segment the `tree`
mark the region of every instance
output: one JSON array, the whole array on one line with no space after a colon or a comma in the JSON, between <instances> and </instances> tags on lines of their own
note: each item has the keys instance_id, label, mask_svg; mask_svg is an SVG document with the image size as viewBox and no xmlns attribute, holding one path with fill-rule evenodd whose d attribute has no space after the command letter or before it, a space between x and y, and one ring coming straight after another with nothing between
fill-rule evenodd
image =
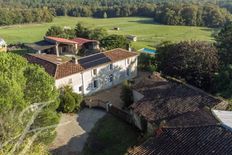
<instances>
[{"instance_id":1,"label":"tree","mask_svg":"<svg viewBox=\"0 0 232 155\"><path fill-rule=\"evenodd\" d=\"M101 42L101 46L107 49L108 50L116 48L122 48L127 49L129 44L129 42L126 37L125 37L121 35L110 35L104 38L99 42Z\"/></svg>"},{"instance_id":2,"label":"tree","mask_svg":"<svg viewBox=\"0 0 232 155\"><path fill-rule=\"evenodd\" d=\"M131 85L128 81L124 81L124 82L122 86L120 97L123 102L124 102L124 106L127 107L128 107L133 104L134 100L133 93L133 89L132 91Z\"/></svg>"},{"instance_id":3,"label":"tree","mask_svg":"<svg viewBox=\"0 0 232 155\"><path fill-rule=\"evenodd\" d=\"M51 26L46 33L46 36L51 36L58 37L62 35L64 34L62 33L64 33L62 28L59 26Z\"/></svg>"},{"instance_id":4,"label":"tree","mask_svg":"<svg viewBox=\"0 0 232 155\"><path fill-rule=\"evenodd\" d=\"M78 23L75 28L75 33L76 37L89 38L89 34L90 30L82 25L81 23Z\"/></svg>"},{"instance_id":5,"label":"tree","mask_svg":"<svg viewBox=\"0 0 232 155\"><path fill-rule=\"evenodd\" d=\"M223 27L219 33L216 37L216 45L218 49L219 53L220 59L221 64L225 66L231 64L232 64L232 23L229 24Z\"/></svg>"},{"instance_id":6,"label":"tree","mask_svg":"<svg viewBox=\"0 0 232 155\"><path fill-rule=\"evenodd\" d=\"M105 37L107 36L107 32L106 29L100 28L96 28L92 30L91 30L89 34L89 38L92 39L97 40L101 40Z\"/></svg>"},{"instance_id":7,"label":"tree","mask_svg":"<svg viewBox=\"0 0 232 155\"><path fill-rule=\"evenodd\" d=\"M35 132L26 135L25 139L19 147L19 148L14 151L13 154L17 154L23 149L27 142L27 140L31 140L35 133L36 136L36 140L32 147L28 150L29 152L34 149L39 148L40 145L47 145L53 140L56 133L54 130L55 127L49 128L45 130L39 131L38 136L35 130L44 128L58 124L59 120L59 116L56 112L56 108L57 108L59 104L58 97L58 93L55 87L55 83L54 79L47 74L44 69L43 69L38 66L30 64L22 57L11 53L0 53L0 85L1 83L0 92L0 116L5 115L5 113L12 114L10 118L5 117L0 119L0 127L1 129L0 134L0 138L6 137L0 142L5 142L13 139L7 139L6 133L8 133L11 138L15 136L14 142L4 145L4 154L12 154L7 151L12 150L14 146L16 146L15 142L20 138L16 136L20 135L25 129L27 123L31 121L34 110L35 112L39 107L40 105L34 106L35 103L44 105L44 107L33 120L28 128L29 132L34 130ZM23 119L19 120L20 113L24 113L23 112L27 114L21 115ZM3 127L5 132L1 132ZM43 102L50 102L46 104ZM32 110L26 110L27 108ZM14 122L16 124L10 124Z\"/></svg>"},{"instance_id":8,"label":"tree","mask_svg":"<svg viewBox=\"0 0 232 155\"><path fill-rule=\"evenodd\" d=\"M211 88L214 75L218 70L218 53L216 48L212 45L205 42L195 41L189 42L183 42L176 44L170 44L170 43L162 45L157 48L157 55L156 55L158 70L162 72L163 74L185 80L187 82L197 87L207 90Z\"/></svg>"}]
</instances>

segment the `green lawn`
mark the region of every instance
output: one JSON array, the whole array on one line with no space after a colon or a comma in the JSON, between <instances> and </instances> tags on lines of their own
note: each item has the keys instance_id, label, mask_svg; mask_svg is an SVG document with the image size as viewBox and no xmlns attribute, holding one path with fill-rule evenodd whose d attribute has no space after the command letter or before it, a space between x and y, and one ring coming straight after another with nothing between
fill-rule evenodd
<instances>
[{"instance_id":1,"label":"green lawn","mask_svg":"<svg viewBox=\"0 0 232 155\"><path fill-rule=\"evenodd\" d=\"M108 114L99 120L90 134L87 142L84 148L83 154L86 155L123 155L128 152L127 151L129 147L133 146L138 143L139 136L139 132L134 128L121 120L109 114Z\"/></svg>"},{"instance_id":2,"label":"green lawn","mask_svg":"<svg viewBox=\"0 0 232 155\"><path fill-rule=\"evenodd\" d=\"M0 37L2 37L9 43L19 43L17 42L27 43L36 41L42 39L45 33L50 26L54 25L67 26L74 27L77 22L81 22L87 26L92 28L97 27L103 27L107 29L110 34L120 34L125 35L129 34L138 36L138 42L133 43L133 46L138 49L145 47L154 47L158 44L164 41L173 41L175 42L185 40L196 40L213 41L212 34L215 31L212 29L202 27L180 26L172 26L160 25L153 23L153 20L149 18L136 17L120 18L103 19L87 18L65 17L56 17L52 23L34 24L17 25L4 27L0 27ZM120 27L121 31L115 31L111 29L114 27Z\"/></svg>"}]
</instances>

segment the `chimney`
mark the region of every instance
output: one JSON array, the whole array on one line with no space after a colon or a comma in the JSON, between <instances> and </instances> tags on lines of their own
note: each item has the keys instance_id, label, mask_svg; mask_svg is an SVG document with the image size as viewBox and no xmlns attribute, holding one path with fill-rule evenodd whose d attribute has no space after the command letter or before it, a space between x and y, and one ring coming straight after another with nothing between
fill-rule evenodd
<instances>
[{"instance_id":1,"label":"chimney","mask_svg":"<svg viewBox=\"0 0 232 155\"><path fill-rule=\"evenodd\" d=\"M76 57L72 57L72 60L74 64L78 64L78 59Z\"/></svg>"}]
</instances>

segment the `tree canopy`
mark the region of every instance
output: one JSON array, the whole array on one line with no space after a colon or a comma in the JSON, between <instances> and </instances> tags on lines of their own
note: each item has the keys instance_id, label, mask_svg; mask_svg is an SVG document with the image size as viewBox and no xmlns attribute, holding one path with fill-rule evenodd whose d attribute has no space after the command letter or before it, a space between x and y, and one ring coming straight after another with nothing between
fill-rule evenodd
<instances>
[{"instance_id":1,"label":"tree canopy","mask_svg":"<svg viewBox=\"0 0 232 155\"><path fill-rule=\"evenodd\" d=\"M56 111L57 107L59 106L59 102L58 98L59 94L55 87L54 79L47 74L43 69L36 65L29 64L26 60L20 56L10 53L0 53L0 85L1 83L0 92L0 116L4 115L4 113L8 113L10 117L0 117L0 129L1 127L0 135L0 141L3 143L13 137L16 137L12 143L6 145L1 151L4 150L3 154L7 154L16 146L18 138L17 135L22 134L26 126L30 121L33 117L33 114L39 106L35 106L33 110L25 110L36 103L37 104L47 102L51 102L50 104L46 105L42 111L38 113L37 117L33 119L29 129L34 130L39 129L53 125L56 125L59 121L59 117ZM55 135L54 128L50 128L39 132L39 133L35 142L31 148L32 150L39 147L39 146L49 144L53 139ZM26 141L32 138L33 134L29 134L24 138L25 142L19 148L15 150L14 154L16 154L24 149L24 145ZM23 116L23 120L19 121L19 115L25 111L27 113ZM14 128L10 129L8 125L9 124ZM6 132L1 132L3 130Z\"/></svg>"},{"instance_id":2,"label":"tree canopy","mask_svg":"<svg viewBox=\"0 0 232 155\"><path fill-rule=\"evenodd\" d=\"M223 65L227 65L232 64L232 23L229 24L222 28L218 35L216 37L216 41L217 41L216 45L219 51L220 58L221 62Z\"/></svg>"},{"instance_id":3,"label":"tree canopy","mask_svg":"<svg viewBox=\"0 0 232 155\"><path fill-rule=\"evenodd\" d=\"M166 75L175 77L179 79L182 79L191 84L197 87L207 90L211 87L214 75L218 70L218 53L216 48L212 45L205 42L192 41L190 42L183 42L175 44L165 44L157 48L157 56L156 56L158 68L159 71Z\"/></svg>"}]
</instances>

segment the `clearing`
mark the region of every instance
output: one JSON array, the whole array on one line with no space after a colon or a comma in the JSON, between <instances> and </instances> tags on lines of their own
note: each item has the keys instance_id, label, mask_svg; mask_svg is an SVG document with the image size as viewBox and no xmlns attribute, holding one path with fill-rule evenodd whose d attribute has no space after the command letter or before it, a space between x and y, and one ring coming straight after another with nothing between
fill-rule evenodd
<instances>
[{"instance_id":1,"label":"clearing","mask_svg":"<svg viewBox=\"0 0 232 155\"><path fill-rule=\"evenodd\" d=\"M138 37L138 41L133 43L133 48L140 49L145 47L150 48L154 48L158 44L164 41L171 41L176 42L186 40L192 40L213 41L212 33L213 34L215 30L213 29L203 27L181 26L171 26L155 24L151 18L137 17L110 18L108 19L99 19L87 17L55 17L53 22L49 23L35 24L28 24L0 27L0 36L5 39L9 43L29 43L37 41L42 39L49 27L53 25L66 26L75 27L76 23L81 22L86 26L91 28L100 27L106 28L110 34L132 35L136 35ZM115 27L119 27L120 29L119 31L111 30Z\"/></svg>"}]
</instances>

